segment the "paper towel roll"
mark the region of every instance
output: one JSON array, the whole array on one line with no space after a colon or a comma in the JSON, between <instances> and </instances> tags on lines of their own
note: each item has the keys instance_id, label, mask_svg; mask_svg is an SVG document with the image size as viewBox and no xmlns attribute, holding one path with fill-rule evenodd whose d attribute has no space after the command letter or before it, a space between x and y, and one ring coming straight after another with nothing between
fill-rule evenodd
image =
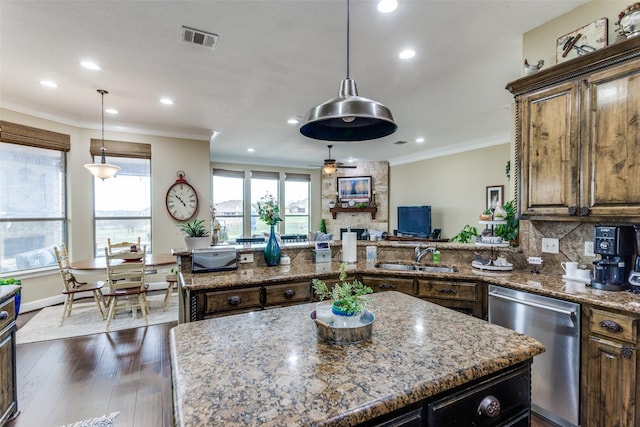
<instances>
[{"instance_id":1,"label":"paper towel roll","mask_svg":"<svg viewBox=\"0 0 640 427\"><path fill-rule=\"evenodd\" d=\"M342 261L348 263L357 263L357 233L353 232L344 232L342 235L342 253L343 257Z\"/></svg>"}]
</instances>

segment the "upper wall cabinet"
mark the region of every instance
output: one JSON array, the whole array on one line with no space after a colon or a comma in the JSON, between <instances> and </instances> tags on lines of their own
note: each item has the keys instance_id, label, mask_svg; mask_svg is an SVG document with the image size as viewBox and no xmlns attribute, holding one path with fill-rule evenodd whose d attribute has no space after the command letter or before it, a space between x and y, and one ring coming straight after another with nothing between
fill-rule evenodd
<instances>
[{"instance_id":1,"label":"upper wall cabinet","mask_svg":"<svg viewBox=\"0 0 640 427\"><path fill-rule=\"evenodd\" d=\"M611 217L637 219L640 215L640 108L640 37L635 37L509 83L506 88L514 94L517 105L516 125L518 168L518 201L521 217L525 219L544 219L605 220Z\"/></svg>"}]
</instances>

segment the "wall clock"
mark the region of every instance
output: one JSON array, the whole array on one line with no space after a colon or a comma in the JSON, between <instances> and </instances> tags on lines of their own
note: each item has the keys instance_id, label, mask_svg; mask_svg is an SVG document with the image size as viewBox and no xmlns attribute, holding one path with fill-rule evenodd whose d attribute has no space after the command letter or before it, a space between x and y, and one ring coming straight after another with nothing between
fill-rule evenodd
<instances>
[{"instance_id":1,"label":"wall clock","mask_svg":"<svg viewBox=\"0 0 640 427\"><path fill-rule=\"evenodd\" d=\"M181 221L188 221L196 214L198 207L198 199L197 194L193 186L189 184L185 178L184 179L185 174L182 170L177 172L178 179L169 188L166 194L166 207L170 216L176 220Z\"/></svg>"},{"instance_id":2,"label":"wall clock","mask_svg":"<svg viewBox=\"0 0 640 427\"><path fill-rule=\"evenodd\" d=\"M608 42L608 22L607 18L601 18L573 31L558 38L556 44L556 49L557 63L561 63L579 56L587 54L596 50L607 46Z\"/></svg>"}]
</instances>

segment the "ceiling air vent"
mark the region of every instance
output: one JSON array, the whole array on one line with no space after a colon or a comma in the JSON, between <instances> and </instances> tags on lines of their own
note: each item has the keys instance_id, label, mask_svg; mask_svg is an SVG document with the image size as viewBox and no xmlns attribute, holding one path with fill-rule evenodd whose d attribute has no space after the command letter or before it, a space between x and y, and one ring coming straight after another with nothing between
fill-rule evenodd
<instances>
[{"instance_id":1,"label":"ceiling air vent","mask_svg":"<svg viewBox=\"0 0 640 427\"><path fill-rule=\"evenodd\" d=\"M400 145L407 144L407 141L400 140L393 143L396 145Z\"/></svg>"},{"instance_id":2,"label":"ceiling air vent","mask_svg":"<svg viewBox=\"0 0 640 427\"><path fill-rule=\"evenodd\" d=\"M188 27L182 25L181 32L183 42L191 43L206 47L214 50L217 43L218 35L216 34L206 32Z\"/></svg>"}]
</instances>

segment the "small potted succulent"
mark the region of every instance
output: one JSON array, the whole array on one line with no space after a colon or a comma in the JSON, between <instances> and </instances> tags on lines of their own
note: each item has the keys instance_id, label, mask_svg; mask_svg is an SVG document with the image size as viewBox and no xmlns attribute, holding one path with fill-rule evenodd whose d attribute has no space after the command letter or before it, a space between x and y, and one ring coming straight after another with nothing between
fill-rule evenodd
<instances>
[{"instance_id":1,"label":"small potted succulent","mask_svg":"<svg viewBox=\"0 0 640 427\"><path fill-rule=\"evenodd\" d=\"M313 279L312 283L314 291L320 300L331 298L331 311L333 315L333 327L354 327L358 326L365 307L369 300L366 295L374 292L371 288L363 285L360 281L354 279L350 282L346 281L346 263L341 263L340 268L339 283L335 284L330 291L325 282L319 279ZM318 315L316 311L316 319Z\"/></svg>"},{"instance_id":2,"label":"small potted succulent","mask_svg":"<svg viewBox=\"0 0 640 427\"><path fill-rule=\"evenodd\" d=\"M186 235L184 239L186 248L190 250L209 247L209 233L207 229L204 225L204 220L196 218L190 222L184 223L179 225L180 230L184 232Z\"/></svg>"}]
</instances>

